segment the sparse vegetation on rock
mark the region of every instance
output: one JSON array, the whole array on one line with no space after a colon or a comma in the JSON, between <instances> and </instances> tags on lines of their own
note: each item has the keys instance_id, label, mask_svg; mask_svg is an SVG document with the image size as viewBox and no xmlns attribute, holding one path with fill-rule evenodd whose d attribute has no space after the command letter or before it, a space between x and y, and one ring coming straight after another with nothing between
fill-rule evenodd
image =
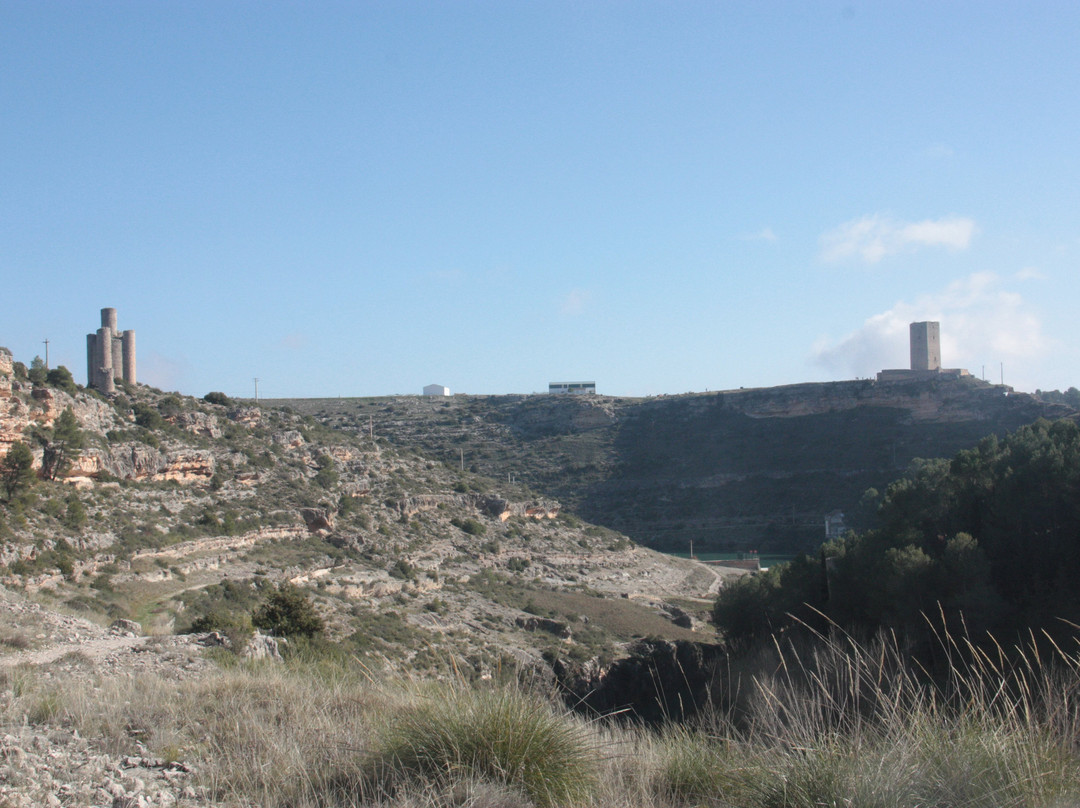
<instances>
[{"instance_id":1,"label":"sparse vegetation on rock","mask_svg":"<svg viewBox=\"0 0 1080 808\"><path fill-rule=\"evenodd\" d=\"M551 495L580 485L573 502L633 502L627 524L667 525L670 507L710 507L700 475L709 470L709 492L729 492L728 471L688 454L695 424L714 430L696 443L735 440L721 428L737 423L759 438L769 431L738 408L786 423L773 438L776 457L817 456L812 446L788 445L811 422L826 434L863 417L898 428L894 413L796 412L796 393L682 397L676 402L561 401L539 398L309 402L286 409L209 395L203 401L127 384L114 399L49 382L37 389L12 365L10 399L0 399L2 469L24 469L0 509L0 736L14 786L39 803L63 785L75 804L112 804L119 799L272 806L624 805L808 806L884 794L895 805L1070 805L1080 791L1070 684L1080 667L1068 642L993 655L945 615L933 678L907 666L904 641L859 640L842 632L839 596L817 556L750 578L646 550L618 530L614 516L602 527ZM1055 608L1074 603L1046 572L1076 573L1068 553L1077 440L1068 426L1037 425L1021 439L1005 439L949 463L928 463L871 502L882 503L881 557L850 536L836 570L879 576L876 600L853 600L866 615L914 615L942 578L965 610L980 603L1008 559L1007 535L1041 536L1052 565L1023 559ZM284 660L240 657L256 628L281 636ZM977 514L1020 511L1030 493L1036 514L990 532L965 520ZM729 463L750 463L749 443L725 443ZM651 478L632 478L648 465L672 478L641 495ZM719 591L716 616L732 641L722 647L707 620ZM50 461L35 435L64 444L63 462ZM1011 592L1028 615L1042 602L1023 587ZM818 613L800 611L811 592L826 598ZM928 427L900 455L946 431ZM144 631L107 632L117 618ZM1042 486L1027 460L1059 482ZM977 788L962 771L992 772ZM869 457L862 449L841 447L851 462Z\"/></svg>"}]
</instances>

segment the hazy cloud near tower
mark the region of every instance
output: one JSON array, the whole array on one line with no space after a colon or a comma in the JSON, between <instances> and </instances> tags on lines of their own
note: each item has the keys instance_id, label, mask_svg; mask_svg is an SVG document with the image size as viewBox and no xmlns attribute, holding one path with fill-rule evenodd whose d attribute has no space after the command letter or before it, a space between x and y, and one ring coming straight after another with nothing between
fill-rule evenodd
<instances>
[{"instance_id":1,"label":"hazy cloud near tower","mask_svg":"<svg viewBox=\"0 0 1080 808\"><path fill-rule=\"evenodd\" d=\"M966 217L948 216L936 220L928 219L917 222L903 222L881 214L874 214L846 222L821 236L820 260L831 263L853 260L874 264L888 256L924 247L944 247L955 250L967 248L976 231L975 220Z\"/></svg>"},{"instance_id":2,"label":"hazy cloud near tower","mask_svg":"<svg viewBox=\"0 0 1080 808\"><path fill-rule=\"evenodd\" d=\"M186 357L179 357L167 356L154 351L144 351L139 354L138 361L138 382L167 391L184 389L191 377L193 365Z\"/></svg>"},{"instance_id":3,"label":"hazy cloud near tower","mask_svg":"<svg viewBox=\"0 0 1080 808\"><path fill-rule=\"evenodd\" d=\"M1020 294L1005 288L1001 279L995 273L977 273L951 284L939 293L927 295L911 303L901 300L889 310L868 318L861 328L836 342L824 339L814 346L812 356L814 363L844 378L869 377L886 368L908 368L910 360L908 338L910 322L932 320L941 321L942 363L945 367L966 367L973 375L980 375L983 365L1039 359L1051 346L1033 309Z\"/></svg>"}]
</instances>

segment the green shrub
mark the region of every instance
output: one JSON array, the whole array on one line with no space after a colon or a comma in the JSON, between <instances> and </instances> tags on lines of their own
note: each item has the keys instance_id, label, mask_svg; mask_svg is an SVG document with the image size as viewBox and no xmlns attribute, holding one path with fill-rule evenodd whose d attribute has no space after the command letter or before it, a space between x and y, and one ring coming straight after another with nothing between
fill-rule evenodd
<instances>
[{"instance_id":1,"label":"green shrub","mask_svg":"<svg viewBox=\"0 0 1080 808\"><path fill-rule=\"evenodd\" d=\"M77 531L82 529L85 525L87 521L87 515L86 510L82 503L77 496L73 494L68 497L65 514L61 517L62 523L71 530Z\"/></svg>"},{"instance_id":2,"label":"green shrub","mask_svg":"<svg viewBox=\"0 0 1080 808\"><path fill-rule=\"evenodd\" d=\"M47 379L47 370L43 359L39 356L35 356L28 372L28 380L35 385L42 385L46 383Z\"/></svg>"},{"instance_id":3,"label":"green shrub","mask_svg":"<svg viewBox=\"0 0 1080 808\"><path fill-rule=\"evenodd\" d=\"M418 785L433 780L447 786L460 781L498 783L521 791L539 807L589 804L596 780L594 755L579 724L569 716L554 711L549 705L514 688L477 691L458 689L440 693L416 707L401 712L386 729L366 763L374 781L390 792L403 785Z\"/></svg>"},{"instance_id":4,"label":"green shrub","mask_svg":"<svg viewBox=\"0 0 1080 808\"><path fill-rule=\"evenodd\" d=\"M486 532L486 526L477 520L472 518L460 518L456 517L451 520L451 524L457 527L469 535L478 536L483 536Z\"/></svg>"},{"instance_id":5,"label":"green shrub","mask_svg":"<svg viewBox=\"0 0 1080 808\"><path fill-rule=\"evenodd\" d=\"M21 441L15 440L0 463L0 484L3 488L6 496L6 501L10 503L20 494L30 489L36 481L36 475L33 469L33 456L29 447Z\"/></svg>"},{"instance_id":6,"label":"green shrub","mask_svg":"<svg viewBox=\"0 0 1080 808\"><path fill-rule=\"evenodd\" d=\"M295 586L283 582L252 615L253 625L274 635L287 637L296 636L312 637L321 634L325 627L324 622L307 596Z\"/></svg>"},{"instance_id":7,"label":"green shrub","mask_svg":"<svg viewBox=\"0 0 1080 808\"><path fill-rule=\"evenodd\" d=\"M139 426L151 430L156 430L161 429L164 425L164 420L160 412L155 408L147 404L140 402L133 404L133 411L135 415L135 423Z\"/></svg>"},{"instance_id":8,"label":"green shrub","mask_svg":"<svg viewBox=\"0 0 1080 808\"><path fill-rule=\"evenodd\" d=\"M78 392L77 386L70 371L64 366L60 366L47 372L46 379L47 384L62 390L72 396L75 396Z\"/></svg>"},{"instance_id":9,"label":"green shrub","mask_svg":"<svg viewBox=\"0 0 1080 808\"><path fill-rule=\"evenodd\" d=\"M317 464L319 469L313 479L316 484L325 489L329 489L336 485L339 479L339 475L334 460L326 454L318 456Z\"/></svg>"},{"instance_id":10,"label":"green shrub","mask_svg":"<svg viewBox=\"0 0 1080 808\"><path fill-rule=\"evenodd\" d=\"M398 559L388 572L392 577L403 580L416 580L417 574L415 567L404 559Z\"/></svg>"},{"instance_id":11,"label":"green shrub","mask_svg":"<svg viewBox=\"0 0 1080 808\"><path fill-rule=\"evenodd\" d=\"M171 394L161 399L158 405L158 410L163 417L170 419L178 415L184 409L184 402L177 394Z\"/></svg>"},{"instance_id":12,"label":"green shrub","mask_svg":"<svg viewBox=\"0 0 1080 808\"><path fill-rule=\"evenodd\" d=\"M240 646L253 631L253 625L249 615L214 609L195 618L191 623L185 633L203 633L216 631L227 635L232 642L234 649Z\"/></svg>"}]
</instances>

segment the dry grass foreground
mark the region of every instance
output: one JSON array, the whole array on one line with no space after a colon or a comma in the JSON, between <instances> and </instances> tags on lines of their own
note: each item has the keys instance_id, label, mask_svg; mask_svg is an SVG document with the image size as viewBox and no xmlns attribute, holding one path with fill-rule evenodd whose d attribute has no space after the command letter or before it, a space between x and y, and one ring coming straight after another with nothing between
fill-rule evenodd
<instances>
[{"instance_id":1,"label":"dry grass foreground","mask_svg":"<svg viewBox=\"0 0 1080 808\"><path fill-rule=\"evenodd\" d=\"M0 805L202 805L304 808L308 806L487 806L684 806L908 808L1051 808L1080 804L1077 689L1080 682L1080 653L1054 649L1053 659L1040 657L1033 645L1014 654L980 652L964 641L943 636L942 649L957 661L946 681L933 686L911 672L895 640L862 645L840 634L798 654L778 641L769 660L747 677L740 716L715 714L702 724L651 731L577 717L518 684L374 681L359 665L294 658L286 664L228 662L208 674L179 681L151 674L111 678L38 676L27 667L7 671L0 708L4 746L0 772ZM111 791L81 783L74 767L64 770L63 750L15 750L14 742L31 734L47 745L58 737L76 737L128 765L173 767L172 790L128 779ZM55 770L49 778L26 764L37 753Z\"/></svg>"}]
</instances>

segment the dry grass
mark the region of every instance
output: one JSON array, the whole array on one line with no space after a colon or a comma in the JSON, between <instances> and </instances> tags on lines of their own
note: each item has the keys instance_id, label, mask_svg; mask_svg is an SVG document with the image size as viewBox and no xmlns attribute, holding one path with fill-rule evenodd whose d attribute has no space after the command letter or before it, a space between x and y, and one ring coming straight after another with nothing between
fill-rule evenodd
<instances>
[{"instance_id":1,"label":"dry grass","mask_svg":"<svg viewBox=\"0 0 1080 808\"><path fill-rule=\"evenodd\" d=\"M6 676L0 716L5 723L68 724L120 754L141 742L157 755L194 764L217 803L274 807L355 806L510 808L559 805L775 808L850 806L854 808L1057 808L1080 803L1080 754L1077 750L1080 654L1057 649L1041 657L1034 642L1022 650L983 652L963 640L943 637L943 649L952 655L950 674L936 681L909 666L901 644L890 638L863 646L839 633L799 650L777 643L771 663L752 679L738 724L719 714L697 726L668 727L662 732L585 723L531 694L512 688L441 683L372 682L359 667L337 664L248 665L225 669L197 681L174 682L152 677L44 682L19 669Z\"/></svg>"},{"instance_id":2,"label":"dry grass","mask_svg":"<svg viewBox=\"0 0 1080 808\"><path fill-rule=\"evenodd\" d=\"M375 746L365 758L370 780L378 784L382 792L392 793L403 785L419 785L429 782L450 786L463 782L490 782L523 795L542 808L588 803L596 781L596 751L591 748L587 729L580 721L534 696L512 687L474 689L449 685L426 694L391 717L380 730Z\"/></svg>"}]
</instances>

